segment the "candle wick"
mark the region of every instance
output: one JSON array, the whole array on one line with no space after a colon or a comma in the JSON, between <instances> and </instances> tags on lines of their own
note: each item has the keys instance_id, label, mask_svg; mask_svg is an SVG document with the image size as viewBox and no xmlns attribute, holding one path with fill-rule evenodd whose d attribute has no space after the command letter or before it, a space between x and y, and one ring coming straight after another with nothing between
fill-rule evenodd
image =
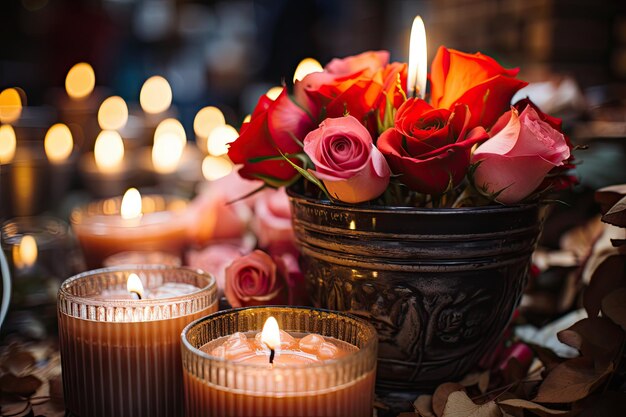
<instances>
[{"instance_id":1,"label":"candle wick","mask_svg":"<svg viewBox=\"0 0 626 417\"><path fill-rule=\"evenodd\" d=\"M272 364L273 364L274 359L275 355L275 351L274 349L270 349L269 363Z\"/></svg>"},{"instance_id":2,"label":"candle wick","mask_svg":"<svg viewBox=\"0 0 626 417\"><path fill-rule=\"evenodd\" d=\"M138 299L141 300L142 298L140 293L136 291L129 291L133 294L137 295Z\"/></svg>"}]
</instances>

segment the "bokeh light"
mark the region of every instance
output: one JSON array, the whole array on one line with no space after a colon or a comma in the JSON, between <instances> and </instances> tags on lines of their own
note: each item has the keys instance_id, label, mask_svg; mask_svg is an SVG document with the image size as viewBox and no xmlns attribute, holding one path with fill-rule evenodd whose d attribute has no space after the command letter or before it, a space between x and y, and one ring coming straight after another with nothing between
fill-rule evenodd
<instances>
[{"instance_id":1,"label":"bokeh light","mask_svg":"<svg viewBox=\"0 0 626 417\"><path fill-rule=\"evenodd\" d=\"M145 112L153 114L164 112L170 107L172 100L172 91L170 85L166 79L160 76L152 76L146 80L141 89L140 94L140 105Z\"/></svg>"},{"instance_id":2,"label":"bokeh light","mask_svg":"<svg viewBox=\"0 0 626 417\"><path fill-rule=\"evenodd\" d=\"M125 101L120 96L112 96L103 101L98 111L98 122L102 130L117 130L121 129L126 125L128 118L128 107Z\"/></svg>"},{"instance_id":3,"label":"bokeh light","mask_svg":"<svg viewBox=\"0 0 626 417\"><path fill-rule=\"evenodd\" d=\"M94 89L96 80L94 71L90 64L83 62L75 64L69 71L66 77L65 84L66 90L69 96L75 99L79 99L87 97Z\"/></svg>"},{"instance_id":4,"label":"bokeh light","mask_svg":"<svg viewBox=\"0 0 626 417\"><path fill-rule=\"evenodd\" d=\"M73 138L70 129L65 124L59 123L50 127L46 134L44 141L45 152L49 160L54 163L58 163L67 160L73 149Z\"/></svg>"}]
</instances>

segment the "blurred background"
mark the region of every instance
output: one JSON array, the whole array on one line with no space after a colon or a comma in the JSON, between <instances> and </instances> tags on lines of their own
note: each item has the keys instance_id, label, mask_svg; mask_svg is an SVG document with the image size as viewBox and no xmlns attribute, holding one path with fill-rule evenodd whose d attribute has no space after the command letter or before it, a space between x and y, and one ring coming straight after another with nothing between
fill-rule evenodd
<instances>
[{"instance_id":1,"label":"blurred background","mask_svg":"<svg viewBox=\"0 0 626 417\"><path fill-rule=\"evenodd\" d=\"M25 91L30 106L51 104L50 87L62 87L68 70L77 62L87 62L94 67L97 85L106 86L115 94L130 102L138 100L140 87L147 78L156 74L164 76L171 84L175 104L186 129L190 129L196 110L207 104L219 106L233 125L251 111L259 95L270 87L290 79L299 61L309 55L324 64L334 57L341 57L371 49L389 49L393 60L407 60L409 31L413 17L420 13L425 19L431 60L440 44L470 52L479 51L493 56L506 66L522 67L521 78L543 82L557 76L571 76L594 104L600 101L623 98L621 83L626 80L626 19L623 2L616 0L387 0L313 0L203 1L165 0L14 0L2 4L0 31L0 87L19 86ZM604 85L605 91L587 89Z\"/></svg>"}]
</instances>

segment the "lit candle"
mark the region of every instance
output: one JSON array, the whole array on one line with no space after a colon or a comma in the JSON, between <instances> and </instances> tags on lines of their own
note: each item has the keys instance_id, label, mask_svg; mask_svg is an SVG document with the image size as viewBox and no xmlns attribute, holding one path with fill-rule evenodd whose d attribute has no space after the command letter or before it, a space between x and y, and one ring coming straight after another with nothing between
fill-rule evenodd
<instances>
[{"instance_id":1,"label":"lit candle","mask_svg":"<svg viewBox=\"0 0 626 417\"><path fill-rule=\"evenodd\" d=\"M424 23L420 16L416 16L413 22L410 36L409 57L409 62L407 84L407 97L415 97L424 98L426 89L427 75L427 44Z\"/></svg>"},{"instance_id":2,"label":"lit candle","mask_svg":"<svg viewBox=\"0 0 626 417\"><path fill-rule=\"evenodd\" d=\"M83 250L87 266L92 268L101 266L106 258L117 253L127 251L159 251L181 256L187 244L187 226L185 214L187 201L179 198L157 195L141 196L137 189L129 189L122 198L113 198L99 201L73 211L71 217L72 226Z\"/></svg>"},{"instance_id":3,"label":"lit candle","mask_svg":"<svg viewBox=\"0 0 626 417\"><path fill-rule=\"evenodd\" d=\"M50 127L46 134L44 141L44 147L47 158L54 165L61 164L67 160L72 152L73 148L73 138L70 129L64 124L59 123Z\"/></svg>"},{"instance_id":4,"label":"lit candle","mask_svg":"<svg viewBox=\"0 0 626 417\"><path fill-rule=\"evenodd\" d=\"M322 72L323 68L320 63L316 60L312 58L304 58L298 65L295 70L293 78L293 82L300 81L305 77L310 74L316 72Z\"/></svg>"},{"instance_id":5,"label":"lit candle","mask_svg":"<svg viewBox=\"0 0 626 417\"><path fill-rule=\"evenodd\" d=\"M81 152L93 149L93 143L98 133L97 114L99 106L105 93L105 88L96 86L96 75L92 66L86 62L81 62L76 64L69 69L65 79L65 89L55 91L56 108L58 109L60 121L70 127L76 146Z\"/></svg>"},{"instance_id":6,"label":"lit candle","mask_svg":"<svg viewBox=\"0 0 626 417\"><path fill-rule=\"evenodd\" d=\"M194 130L196 137L196 143L202 152L208 152L207 145L208 138L213 130L218 127L226 124L225 118L220 109L212 106L208 106L199 110L194 119Z\"/></svg>"},{"instance_id":7,"label":"lit candle","mask_svg":"<svg viewBox=\"0 0 626 417\"><path fill-rule=\"evenodd\" d=\"M172 100L172 90L167 80L160 76L152 76L145 81L140 92L140 104L142 108L146 113L153 114L163 113L170 107Z\"/></svg>"},{"instance_id":8,"label":"lit candle","mask_svg":"<svg viewBox=\"0 0 626 417\"><path fill-rule=\"evenodd\" d=\"M209 154L215 156L219 156L228 154L229 144L235 141L239 136L237 129L229 125L222 125L224 126L219 126L212 130L212 131L208 138L207 147Z\"/></svg>"},{"instance_id":9,"label":"lit candle","mask_svg":"<svg viewBox=\"0 0 626 417\"><path fill-rule=\"evenodd\" d=\"M239 415L252 416L371 416L375 377L377 342L376 331L372 325L355 317L336 312L298 307L259 307L219 312L190 324L183 332L183 363L186 399L186 415L191 417Z\"/></svg>"},{"instance_id":10,"label":"lit candle","mask_svg":"<svg viewBox=\"0 0 626 417\"><path fill-rule=\"evenodd\" d=\"M128 120L128 107L125 101L120 96L112 96L103 101L98 111L98 122L101 129L106 130L119 130L125 127Z\"/></svg>"},{"instance_id":11,"label":"lit candle","mask_svg":"<svg viewBox=\"0 0 626 417\"><path fill-rule=\"evenodd\" d=\"M103 130L98 134L94 147L94 151L83 154L80 159L78 168L87 189L93 195L100 197L110 197L119 195L132 185L146 185L146 174L140 167L138 155L132 152L126 153L125 146L122 138L118 132L113 130Z\"/></svg>"},{"instance_id":12,"label":"lit candle","mask_svg":"<svg viewBox=\"0 0 626 417\"><path fill-rule=\"evenodd\" d=\"M58 297L59 340L63 372L64 396L66 407L73 415L96 417L132 416L137 417L180 417L183 412L183 390L180 339L181 330L190 322L217 310L216 282L212 276L201 271L175 267L143 265L145 266L109 268L91 271L70 278L62 284Z\"/></svg>"},{"instance_id":13,"label":"lit candle","mask_svg":"<svg viewBox=\"0 0 626 417\"><path fill-rule=\"evenodd\" d=\"M272 100L275 100L279 97L283 90L283 87L277 86L273 86L275 87L272 87L266 92L266 96Z\"/></svg>"},{"instance_id":14,"label":"lit candle","mask_svg":"<svg viewBox=\"0 0 626 417\"><path fill-rule=\"evenodd\" d=\"M202 172L205 179L209 181L214 181L221 178L227 176L231 172L233 168L233 164L228 157L224 156L217 156L207 155L204 159L202 163Z\"/></svg>"},{"instance_id":15,"label":"lit candle","mask_svg":"<svg viewBox=\"0 0 626 417\"><path fill-rule=\"evenodd\" d=\"M14 130L12 126L7 124L8 125L0 125L0 164L7 164L12 161L15 155L16 149L16 135Z\"/></svg>"},{"instance_id":16,"label":"lit candle","mask_svg":"<svg viewBox=\"0 0 626 417\"><path fill-rule=\"evenodd\" d=\"M154 136L154 143L152 149L152 161L155 171L160 174L170 174L177 170L186 145L186 135L182 124L176 119L170 118L162 121L157 127Z\"/></svg>"},{"instance_id":17,"label":"lit candle","mask_svg":"<svg viewBox=\"0 0 626 417\"><path fill-rule=\"evenodd\" d=\"M10 88L3 90L0 94L0 123L14 123L20 118L22 111L22 98L20 92L15 88Z\"/></svg>"}]
</instances>

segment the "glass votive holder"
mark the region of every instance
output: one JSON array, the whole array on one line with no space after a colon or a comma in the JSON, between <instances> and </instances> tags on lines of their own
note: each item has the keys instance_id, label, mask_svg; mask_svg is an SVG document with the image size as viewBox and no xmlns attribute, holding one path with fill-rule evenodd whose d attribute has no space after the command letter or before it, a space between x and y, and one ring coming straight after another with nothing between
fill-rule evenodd
<instances>
[{"instance_id":1,"label":"glass votive holder","mask_svg":"<svg viewBox=\"0 0 626 417\"><path fill-rule=\"evenodd\" d=\"M378 340L375 328L365 321L348 314L304 307L253 307L222 311L189 324L182 333L182 350L185 390L186 417L221 416L344 416L363 417L372 415ZM279 366L262 363L232 360L210 355L205 345L238 332L242 332L250 338L261 330L269 316L275 317L281 329L297 339L315 333L330 341L345 343L351 348L345 354L334 359L304 363L287 361Z\"/></svg>"},{"instance_id":2,"label":"glass votive holder","mask_svg":"<svg viewBox=\"0 0 626 417\"><path fill-rule=\"evenodd\" d=\"M141 196L143 215L138 219L123 219L121 215L121 197L99 200L73 210L71 217L71 224L80 244L88 268L98 268L103 266L103 260L119 252L132 251L156 251L170 253L181 258L188 243L188 227L186 215L187 200L177 197L153 194Z\"/></svg>"},{"instance_id":3,"label":"glass votive holder","mask_svg":"<svg viewBox=\"0 0 626 417\"><path fill-rule=\"evenodd\" d=\"M116 267L89 271L70 278L62 284L58 296L59 341L62 365L64 394L66 408L73 416L88 417L179 417L184 406L180 340L181 331L190 322L217 310L217 293L214 277L200 270L154 265L144 265L133 267ZM130 274L137 274L145 291L143 299L135 299L126 287Z\"/></svg>"},{"instance_id":4,"label":"glass votive holder","mask_svg":"<svg viewBox=\"0 0 626 417\"><path fill-rule=\"evenodd\" d=\"M49 330L56 335L56 297L58 289L63 279L83 270L82 257L74 239L71 235L67 223L59 219L48 216L38 216L34 217L19 217L5 221L1 228L1 245L10 266L12 283L11 308L7 325L3 330L4 334L15 333L34 339L45 338Z\"/></svg>"}]
</instances>

